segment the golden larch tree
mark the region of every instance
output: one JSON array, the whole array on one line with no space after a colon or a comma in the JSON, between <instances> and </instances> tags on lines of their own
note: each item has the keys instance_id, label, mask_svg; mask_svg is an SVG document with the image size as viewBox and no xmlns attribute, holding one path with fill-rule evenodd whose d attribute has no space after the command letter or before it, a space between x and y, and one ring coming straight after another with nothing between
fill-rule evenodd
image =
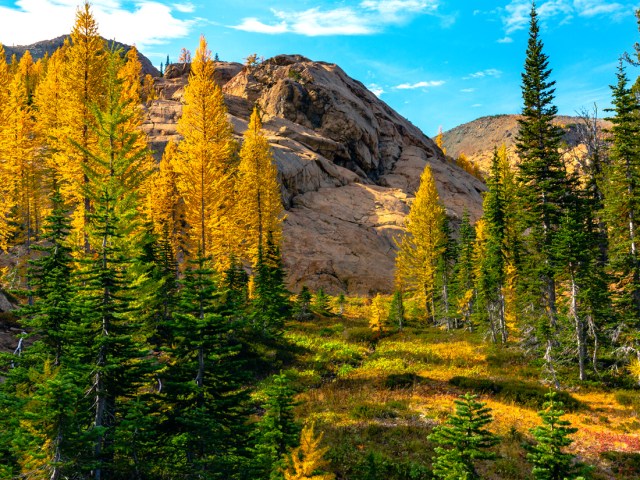
<instances>
[{"instance_id":1,"label":"golden larch tree","mask_svg":"<svg viewBox=\"0 0 640 480\"><path fill-rule=\"evenodd\" d=\"M62 86L62 78L64 74L65 45L54 52L48 60L46 69L36 89L34 99L36 123L38 134L40 153L43 157L48 168L52 172L56 172L55 154L65 147L66 140L56 135L62 128L62 118L61 113L65 107Z\"/></svg>"},{"instance_id":2,"label":"golden larch tree","mask_svg":"<svg viewBox=\"0 0 640 480\"><path fill-rule=\"evenodd\" d=\"M264 249L266 240L269 235L274 245L280 245L282 233L282 221L284 217L280 186L277 179L277 170L269 144L263 133L259 110L255 107L251 116L248 128L244 134L244 138L240 153L240 160L236 188L235 217L241 228L243 239L242 258L254 265L257 260L259 246Z\"/></svg>"},{"instance_id":3,"label":"golden larch tree","mask_svg":"<svg viewBox=\"0 0 640 480\"><path fill-rule=\"evenodd\" d=\"M138 149L148 151L148 144L146 135L142 134L141 128L144 120L144 112L142 104L142 66L140 62L138 52L135 47L131 47L125 56L125 60L118 73L118 78L121 82L121 98L122 102L125 106L125 113L128 118L124 127L128 130L137 130L141 133L136 139ZM142 213L148 205L148 203L145 198L151 194L151 173L156 167L153 157L149 152L138 165L141 170L139 173L145 177L140 187L140 197L139 207Z\"/></svg>"},{"instance_id":4,"label":"golden larch tree","mask_svg":"<svg viewBox=\"0 0 640 480\"><path fill-rule=\"evenodd\" d=\"M63 96L60 113L60 123L57 130L51 133L62 140L54 156L54 163L61 182L61 192L66 202L74 208L72 223L75 242L87 248L86 239L84 233L87 220L86 216L90 209L90 201L82 191L88 180L82 167L88 165L91 155L97 148L97 136L92 108L105 108L106 53L103 39L99 36L97 24L92 14L89 3L85 2L77 11L75 23L70 36L70 42L66 50L65 60L60 84Z\"/></svg>"},{"instance_id":5,"label":"golden larch tree","mask_svg":"<svg viewBox=\"0 0 640 480\"><path fill-rule=\"evenodd\" d=\"M439 257L444 253L445 235L443 228L445 220L445 210L440 201L435 182L430 167L426 166L421 176L420 185L406 220L406 233L400 241L398 254L396 260L396 281L405 291L413 292L425 307L428 319L435 320L435 306L434 291L436 283L436 271Z\"/></svg>"},{"instance_id":6,"label":"golden larch tree","mask_svg":"<svg viewBox=\"0 0 640 480\"><path fill-rule=\"evenodd\" d=\"M389 313L389 311L387 303L379 292L372 300L369 310L369 326L373 332L379 335L381 333L385 330Z\"/></svg>"},{"instance_id":7,"label":"golden larch tree","mask_svg":"<svg viewBox=\"0 0 640 480\"><path fill-rule=\"evenodd\" d=\"M154 232L160 237L166 237L172 247L174 255L180 251L182 244L182 233L184 220L183 205L177 186L177 175L173 165L177 151L177 143L169 142L165 148L158 170L152 175L150 183L153 194L147 197L148 209L153 224Z\"/></svg>"},{"instance_id":8,"label":"golden larch tree","mask_svg":"<svg viewBox=\"0 0 640 480\"><path fill-rule=\"evenodd\" d=\"M42 185L44 172L41 163L41 157L36 155L35 124L30 100L28 84L32 73L33 61L31 55L24 54L9 85L9 92L2 112L5 124L0 132L0 155L2 163L3 196L11 210L6 220L13 219L13 228L7 226L8 233L19 234L15 241L22 242L28 247L37 237L47 196Z\"/></svg>"},{"instance_id":9,"label":"golden larch tree","mask_svg":"<svg viewBox=\"0 0 640 480\"><path fill-rule=\"evenodd\" d=\"M10 171L10 166L7 157L0 151L0 249L5 251L8 247L8 243L13 231L13 226L11 220L11 212L13 208L12 201L10 194L11 190L10 185L13 172ZM11 76L9 70L9 66L6 61L6 55L3 47L0 43L0 142L2 142L2 133L7 130L8 119L6 111L9 97L9 88L11 80Z\"/></svg>"},{"instance_id":10,"label":"golden larch tree","mask_svg":"<svg viewBox=\"0 0 640 480\"><path fill-rule=\"evenodd\" d=\"M214 257L216 268L220 271L228 267L228 260L235 247L235 242L230 236L231 226L230 210L232 198L233 156L235 145L232 135L232 128L227 118L227 111L221 89L214 79L214 65L205 38L201 37L199 46L193 60L188 84L185 89L183 113L178 123L178 132L183 136L174 165L177 176L177 187L184 201L186 221L189 227L189 255L193 258L198 255Z\"/></svg>"},{"instance_id":11,"label":"golden larch tree","mask_svg":"<svg viewBox=\"0 0 640 480\"><path fill-rule=\"evenodd\" d=\"M291 463L288 469L284 470L284 476L285 480L334 480L335 475L330 473L317 473L327 467L329 462L323 458L329 447L321 447L323 433L316 437L314 433L314 424L309 424L302 428L300 442L300 446L293 450L291 457Z\"/></svg>"}]
</instances>

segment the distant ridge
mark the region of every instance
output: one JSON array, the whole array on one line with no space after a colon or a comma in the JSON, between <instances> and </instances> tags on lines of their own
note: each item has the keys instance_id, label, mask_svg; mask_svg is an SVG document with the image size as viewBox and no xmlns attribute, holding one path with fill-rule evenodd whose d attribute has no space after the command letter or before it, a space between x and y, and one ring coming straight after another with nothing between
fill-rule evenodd
<instances>
[{"instance_id":1,"label":"distant ridge","mask_svg":"<svg viewBox=\"0 0 640 480\"><path fill-rule=\"evenodd\" d=\"M10 46L4 45L7 62L11 61L11 57L15 54L18 61L28 49L35 61L41 59L46 53L50 55L62 46L69 35L63 35L53 39L40 41L29 45ZM138 51L138 56L142 66L143 74L150 74L155 77L159 77L161 72L152 64L150 60ZM112 40L104 39L109 46L114 46L117 48L122 48L126 54L132 47L129 45Z\"/></svg>"}]
</instances>

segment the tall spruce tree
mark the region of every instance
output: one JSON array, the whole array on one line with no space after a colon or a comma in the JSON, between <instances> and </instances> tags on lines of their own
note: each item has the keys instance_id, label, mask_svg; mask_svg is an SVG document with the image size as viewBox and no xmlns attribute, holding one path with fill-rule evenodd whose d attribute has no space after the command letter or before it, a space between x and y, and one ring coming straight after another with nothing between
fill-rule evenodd
<instances>
[{"instance_id":1,"label":"tall spruce tree","mask_svg":"<svg viewBox=\"0 0 640 480\"><path fill-rule=\"evenodd\" d=\"M477 295L482 297L481 304L487 309L483 314L487 319L493 341L497 342L506 343L508 335L505 316L505 297L504 292L506 277L505 241L506 233L506 212L505 197L501 175L500 160L497 147L494 151L487 183L488 189L483 202L484 218L486 225L486 240L485 253L481 261L480 270L481 274L478 279Z\"/></svg>"},{"instance_id":2,"label":"tall spruce tree","mask_svg":"<svg viewBox=\"0 0 640 480\"><path fill-rule=\"evenodd\" d=\"M286 464L286 454L298 444L301 427L295 419L294 408L296 404L294 398L295 392L291 387L290 382L284 374L274 375L271 383L265 390L266 400L263 405L264 413L257 425L254 435L256 442L252 450L254 460L256 477L265 479L276 480L282 479L282 472Z\"/></svg>"},{"instance_id":3,"label":"tall spruce tree","mask_svg":"<svg viewBox=\"0 0 640 480\"><path fill-rule=\"evenodd\" d=\"M473 305L475 296L474 291L474 281L473 274L474 270L473 261L473 245L475 238L475 232L470 223L469 213L465 209L459 231L457 254L456 261L454 267L452 283L453 301L456 307L457 315L461 318L464 328L472 329L471 315L473 310Z\"/></svg>"},{"instance_id":4,"label":"tall spruce tree","mask_svg":"<svg viewBox=\"0 0 640 480\"><path fill-rule=\"evenodd\" d=\"M140 255L142 227L138 210L140 187L145 178L142 164L146 161L147 151L139 142L140 132L131 128L129 104L122 97L122 82L118 77L121 60L119 51L112 51L107 55L106 97L105 108L94 107L97 143L95 153L84 149L83 144L75 143L87 158L87 163L83 164L86 181L82 192L93 207L88 215L86 237L90 253L83 261L82 280L83 309L80 316L89 330L86 340L87 349L77 353L92 363L90 386L87 398L94 413L88 433L93 446L86 466L96 480L111 477L116 469L116 432L126 426L136 428L131 424L123 424L134 397L145 383L152 370L147 350L142 344L141 325L135 302L139 280L136 268L132 268L134 261Z\"/></svg>"},{"instance_id":5,"label":"tall spruce tree","mask_svg":"<svg viewBox=\"0 0 640 480\"><path fill-rule=\"evenodd\" d=\"M609 230L609 267L614 277L613 299L624 330L629 334L626 340L631 340L640 325L640 245L638 237L638 221L640 213L640 106L636 95L631 90L623 64L621 62L617 74L618 83L612 87L614 117L609 118L613 125L611 129L610 163L605 170L604 193L604 214Z\"/></svg>"},{"instance_id":6,"label":"tall spruce tree","mask_svg":"<svg viewBox=\"0 0 640 480\"><path fill-rule=\"evenodd\" d=\"M555 372L553 352L558 325L555 273L557 264L553 254L552 246L564 212L567 187L566 171L559 150L562 131L553 121L558 109L553 103L555 81L548 80L551 74L548 57L543 51L543 45L540 36L537 11L534 2L530 15L529 37L524 70L522 74L522 94L524 102L516 144L521 161L519 165L519 178L522 186L523 228L529 232L525 240L527 248L526 263L522 267L523 290L529 295L527 302L533 314L532 320L540 325L539 332L546 343L545 355L546 366L555 380Z\"/></svg>"}]
</instances>

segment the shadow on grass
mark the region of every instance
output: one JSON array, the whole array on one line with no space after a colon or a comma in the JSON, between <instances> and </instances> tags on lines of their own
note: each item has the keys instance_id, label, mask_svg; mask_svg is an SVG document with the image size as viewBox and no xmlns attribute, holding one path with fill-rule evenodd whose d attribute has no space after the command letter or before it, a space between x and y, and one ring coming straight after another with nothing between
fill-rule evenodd
<instances>
[{"instance_id":1,"label":"shadow on grass","mask_svg":"<svg viewBox=\"0 0 640 480\"><path fill-rule=\"evenodd\" d=\"M609 451L601 453L601 457L611 463L611 468L612 472L621 478L640 478L640 453L630 452Z\"/></svg>"},{"instance_id":2,"label":"shadow on grass","mask_svg":"<svg viewBox=\"0 0 640 480\"><path fill-rule=\"evenodd\" d=\"M461 389L472 392L492 395L506 401L511 401L521 406L534 409L541 409L546 400L545 396L550 390L535 383L529 383L517 380L495 380L457 376L448 381L449 383ZM574 411L586 408L586 405L573 397L569 393L562 391L557 391L557 400L563 402L565 411Z\"/></svg>"}]
</instances>

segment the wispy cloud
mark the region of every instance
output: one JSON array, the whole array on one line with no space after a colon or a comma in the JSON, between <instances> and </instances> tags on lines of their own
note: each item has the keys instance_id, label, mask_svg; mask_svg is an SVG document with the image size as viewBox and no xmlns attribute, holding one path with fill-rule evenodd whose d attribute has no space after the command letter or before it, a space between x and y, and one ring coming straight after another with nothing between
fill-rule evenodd
<instances>
[{"instance_id":1,"label":"wispy cloud","mask_svg":"<svg viewBox=\"0 0 640 480\"><path fill-rule=\"evenodd\" d=\"M443 23L452 21L448 17L438 14L439 0L362 0L357 6L346 6L330 9L325 9L317 7L301 11L289 11L272 9L272 18L268 20L263 20L253 17L243 19L240 24L232 26L233 29L259 33L274 34L291 33L308 36L347 35L369 35L383 31L387 27L393 25L402 25L418 15L437 15L442 19Z\"/></svg>"},{"instance_id":2,"label":"wispy cloud","mask_svg":"<svg viewBox=\"0 0 640 480\"><path fill-rule=\"evenodd\" d=\"M497 78L502 75L502 71L494 68L489 68L491 69L487 69L473 73L472 73L465 77L462 78L465 80L474 79L478 78L493 77Z\"/></svg>"},{"instance_id":3,"label":"wispy cloud","mask_svg":"<svg viewBox=\"0 0 640 480\"><path fill-rule=\"evenodd\" d=\"M497 40L497 43L501 43L504 44L513 43L513 39L511 37L507 36L506 36L502 38Z\"/></svg>"},{"instance_id":4,"label":"wispy cloud","mask_svg":"<svg viewBox=\"0 0 640 480\"><path fill-rule=\"evenodd\" d=\"M193 13L195 10L195 5L189 2L185 3L179 3L173 4L173 7L178 11L182 13Z\"/></svg>"},{"instance_id":5,"label":"wispy cloud","mask_svg":"<svg viewBox=\"0 0 640 480\"><path fill-rule=\"evenodd\" d=\"M475 92L476 89L474 88L467 88L459 90L463 93L470 93Z\"/></svg>"},{"instance_id":6,"label":"wispy cloud","mask_svg":"<svg viewBox=\"0 0 640 480\"><path fill-rule=\"evenodd\" d=\"M186 37L195 23L193 19L185 20L175 17L174 12L187 13L192 6L188 3L176 4L172 6L154 0L145 0L135 3L133 8L125 8L123 0L99 0L92 2L92 10L98 22L100 34L106 38L114 38L124 43L135 44L140 48L151 45L165 43L171 39ZM17 0L13 6L0 6L0 41L10 45L23 45L69 33L74 23L77 6L80 2L76 0Z\"/></svg>"},{"instance_id":7,"label":"wispy cloud","mask_svg":"<svg viewBox=\"0 0 640 480\"><path fill-rule=\"evenodd\" d=\"M372 93L378 97L379 97L385 93L386 93L384 89L384 88L377 84L373 83L367 86L367 87Z\"/></svg>"},{"instance_id":8,"label":"wispy cloud","mask_svg":"<svg viewBox=\"0 0 640 480\"><path fill-rule=\"evenodd\" d=\"M440 80L430 81L422 81L414 83L406 83L400 84L392 88L402 90L424 89L434 87L438 87L444 85L446 81Z\"/></svg>"},{"instance_id":9,"label":"wispy cloud","mask_svg":"<svg viewBox=\"0 0 640 480\"><path fill-rule=\"evenodd\" d=\"M622 3L603 0L547 0L538 2L537 9L540 19L545 20L553 18L558 20L560 24L567 23L577 16L582 17L607 17L615 21L627 15L632 15L635 10L635 3L627 1ZM516 31L526 28L529 21L529 14L531 7L531 0L512 0L501 13L504 30L507 36Z\"/></svg>"}]
</instances>

